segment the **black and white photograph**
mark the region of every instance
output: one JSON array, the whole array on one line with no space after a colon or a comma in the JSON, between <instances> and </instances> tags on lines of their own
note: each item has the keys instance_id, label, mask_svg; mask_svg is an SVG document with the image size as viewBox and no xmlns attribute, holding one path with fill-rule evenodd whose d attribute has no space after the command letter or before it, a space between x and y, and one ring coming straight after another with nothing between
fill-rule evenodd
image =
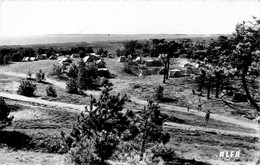
<instances>
[{"instance_id":1,"label":"black and white photograph","mask_svg":"<svg viewBox=\"0 0 260 165\"><path fill-rule=\"evenodd\" d=\"M0 165L260 165L260 0L0 0Z\"/></svg>"}]
</instances>

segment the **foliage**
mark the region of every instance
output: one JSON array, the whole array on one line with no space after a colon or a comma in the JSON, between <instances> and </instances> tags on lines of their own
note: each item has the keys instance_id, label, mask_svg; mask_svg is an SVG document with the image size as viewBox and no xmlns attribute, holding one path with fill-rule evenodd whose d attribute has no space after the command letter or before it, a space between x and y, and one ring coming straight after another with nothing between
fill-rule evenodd
<instances>
[{"instance_id":1,"label":"foliage","mask_svg":"<svg viewBox=\"0 0 260 165\"><path fill-rule=\"evenodd\" d=\"M56 97L57 97L57 93L55 88L51 85L50 85L46 88L46 92L47 96Z\"/></svg>"},{"instance_id":2,"label":"foliage","mask_svg":"<svg viewBox=\"0 0 260 165\"><path fill-rule=\"evenodd\" d=\"M35 77L37 82L41 82L45 80L45 73L43 72L42 71L40 68L39 72L36 73Z\"/></svg>"},{"instance_id":3,"label":"foliage","mask_svg":"<svg viewBox=\"0 0 260 165\"><path fill-rule=\"evenodd\" d=\"M61 79L63 75L63 68L61 66L53 64L52 71L53 72L50 74L55 75L60 79Z\"/></svg>"},{"instance_id":4,"label":"foliage","mask_svg":"<svg viewBox=\"0 0 260 165\"><path fill-rule=\"evenodd\" d=\"M11 124L11 122L13 118L14 117L9 117L10 109L5 102L5 101L1 96L0 99L0 130Z\"/></svg>"},{"instance_id":5,"label":"foliage","mask_svg":"<svg viewBox=\"0 0 260 165\"><path fill-rule=\"evenodd\" d=\"M32 80L32 74L30 70L29 70L27 74L27 78L25 79L29 80Z\"/></svg>"},{"instance_id":6,"label":"foliage","mask_svg":"<svg viewBox=\"0 0 260 165\"><path fill-rule=\"evenodd\" d=\"M171 136L167 133L163 131L163 123L167 117L161 113L159 109L159 104L152 101L148 101L148 106L144 108L141 112L138 112L138 121L137 126L138 124L139 133L133 145L140 151L141 151L141 157L142 157L146 149L152 146L151 144L156 143L161 143L165 144L169 141L170 137Z\"/></svg>"},{"instance_id":7,"label":"foliage","mask_svg":"<svg viewBox=\"0 0 260 165\"><path fill-rule=\"evenodd\" d=\"M155 90L156 94L156 98L158 101L162 101L163 97L164 87L160 85L156 88L156 92Z\"/></svg>"},{"instance_id":8,"label":"foliage","mask_svg":"<svg viewBox=\"0 0 260 165\"><path fill-rule=\"evenodd\" d=\"M36 84L34 84L30 81L26 80L22 80L20 83L20 85L19 85L17 93L21 95L28 96L33 96L36 89L37 89Z\"/></svg>"},{"instance_id":9,"label":"foliage","mask_svg":"<svg viewBox=\"0 0 260 165\"><path fill-rule=\"evenodd\" d=\"M120 95L115 96L110 94L111 89L112 91L111 85L106 86L98 100L91 98L90 107L86 109L86 113L82 113L79 119L78 123L73 129L69 136L65 137L63 133L67 147L70 149L70 155L76 164L96 164L94 163L106 164L106 160L110 158L116 150L121 141L126 140L130 140L134 137L131 132L136 129L131 123L134 113L131 111L123 112L124 108L125 101L127 101L127 97L125 96L120 97Z\"/></svg>"},{"instance_id":10,"label":"foliage","mask_svg":"<svg viewBox=\"0 0 260 165\"><path fill-rule=\"evenodd\" d=\"M66 83L66 91L69 93L73 94L77 94L78 92L77 79L73 78L70 78Z\"/></svg>"},{"instance_id":11,"label":"foliage","mask_svg":"<svg viewBox=\"0 0 260 165\"><path fill-rule=\"evenodd\" d=\"M72 64L72 65L67 73L67 76L70 78L77 78L78 72L78 68L76 64Z\"/></svg>"}]
</instances>

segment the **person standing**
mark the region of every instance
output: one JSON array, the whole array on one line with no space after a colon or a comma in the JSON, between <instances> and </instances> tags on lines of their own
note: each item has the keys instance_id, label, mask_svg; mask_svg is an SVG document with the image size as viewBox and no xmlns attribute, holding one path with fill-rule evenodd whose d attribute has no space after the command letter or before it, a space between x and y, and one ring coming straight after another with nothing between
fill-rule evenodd
<instances>
[{"instance_id":1,"label":"person standing","mask_svg":"<svg viewBox=\"0 0 260 165\"><path fill-rule=\"evenodd\" d=\"M198 108L198 112L202 110L202 104L200 99L199 98Z\"/></svg>"},{"instance_id":2,"label":"person standing","mask_svg":"<svg viewBox=\"0 0 260 165\"><path fill-rule=\"evenodd\" d=\"M210 111L208 110L205 116L205 123L208 123L210 116Z\"/></svg>"}]
</instances>

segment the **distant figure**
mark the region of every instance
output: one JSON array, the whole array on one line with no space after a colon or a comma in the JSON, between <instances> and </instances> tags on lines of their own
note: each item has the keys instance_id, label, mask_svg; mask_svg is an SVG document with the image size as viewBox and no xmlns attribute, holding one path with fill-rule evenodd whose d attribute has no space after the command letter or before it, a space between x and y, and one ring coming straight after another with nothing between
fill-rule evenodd
<instances>
[{"instance_id":1,"label":"distant figure","mask_svg":"<svg viewBox=\"0 0 260 165\"><path fill-rule=\"evenodd\" d=\"M199 102L198 107L198 112L201 111L201 102Z\"/></svg>"},{"instance_id":2,"label":"distant figure","mask_svg":"<svg viewBox=\"0 0 260 165\"><path fill-rule=\"evenodd\" d=\"M194 96L196 94L194 89L192 89L192 92Z\"/></svg>"},{"instance_id":3,"label":"distant figure","mask_svg":"<svg viewBox=\"0 0 260 165\"><path fill-rule=\"evenodd\" d=\"M198 112L202 110L202 104L199 98L198 111Z\"/></svg>"},{"instance_id":4,"label":"distant figure","mask_svg":"<svg viewBox=\"0 0 260 165\"><path fill-rule=\"evenodd\" d=\"M188 104L187 109L188 113L190 108Z\"/></svg>"},{"instance_id":5,"label":"distant figure","mask_svg":"<svg viewBox=\"0 0 260 165\"><path fill-rule=\"evenodd\" d=\"M208 110L205 116L205 121L207 124L210 116L210 111Z\"/></svg>"}]
</instances>

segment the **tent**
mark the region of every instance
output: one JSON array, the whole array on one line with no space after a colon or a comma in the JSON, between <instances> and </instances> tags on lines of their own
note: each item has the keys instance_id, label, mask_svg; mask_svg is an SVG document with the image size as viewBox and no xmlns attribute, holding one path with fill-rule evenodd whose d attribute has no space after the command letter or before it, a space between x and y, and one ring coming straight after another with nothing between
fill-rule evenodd
<instances>
[{"instance_id":1,"label":"tent","mask_svg":"<svg viewBox=\"0 0 260 165\"><path fill-rule=\"evenodd\" d=\"M110 78L111 76L111 75L108 69L106 68L98 68L98 75L103 77Z\"/></svg>"},{"instance_id":2,"label":"tent","mask_svg":"<svg viewBox=\"0 0 260 165\"><path fill-rule=\"evenodd\" d=\"M24 57L23 61L27 62L28 61L31 59L28 57Z\"/></svg>"},{"instance_id":3,"label":"tent","mask_svg":"<svg viewBox=\"0 0 260 165\"><path fill-rule=\"evenodd\" d=\"M103 84L108 82L108 79L107 78L98 76L94 81L93 84L98 86L102 86Z\"/></svg>"},{"instance_id":4,"label":"tent","mask_svg":"<svg viewBox=\"0 0 260 165\"><path fill-rule=\"evenodd\" d=\"M148 73L148 69L143 69L139 72L141 73L137 76L140 77L141 77L149 75Z\"/></svg>"},{"instance_id":5,"label":"tent","mask_svg":"<svg viewBox=\"0 0 260 165\"><path fill-rule=\"evenodd\" d=\"M101 59L101 56L96 54L97 53L91 53L86 55L89 56L95 60L95 61Z\"/></svg>"},{"instance_id":6,"label":"tent","mask_svg":"<svg viewBox=\"0 0 260 165\"><path fill-rule=\"evenodd\" d=\"M72 58L79 58L81 56L79 54L75 53L70 56Z\"/></svg>"},{"instance_id":7,"label":"tent","mask_svg":"<svg viewBox=\"0 0 260 165\"><path fill-rule=\"evenodd\" d=\"M57 56L56 55L52 55L48 58L53 60L57 59Z\"/></svg>"},{"instance_id":8,"label":"tent","mask_svg":"<svg viewBox=\"0 0 260 165\"><path fill-rule=\"evenodd\" d=\"M126 61L126 57L124 56L120 56L118 60L118 62L125 62Z\"/></svg>"},{"instance_id":9,"label":"tent","mask_svg":"<svg viewBox=\"0 0 260 165\"><path fill-rule=\"evenodd\" d=\"M47 55L45 54L40 54L38 55L37 56L38 60L42 60L47 58Z\"/></svg>"},{"instance_id":10,"label":"tent","mask_svg":"<svg viewBox=\"0 0 260 165\"><path fill-rule=\"evenodd\" d=\"M232 100L234 102L247 102L247 96L244 94L237 92L235 93L234 94Z\"/></svg>"},{"instance_id":11,"label":"tent","mask_svg":"<svg viewBox=\"0 0 260 165\"><path fill-rule=\"evenodd\" d=\"M153 65L156 66L162 66L163 65L163 61L159 58L153 60Z\"/></svg>"},{"instance_id":12,"label":"tent","mask_svg":"<svg viewBox=\"0 0 260 165\"><path fill-rule=\"evenodd\" d=\"M186 71L182 71L177 69L172 69L174 70L170 70L169 73L169 77L173 78L174 77L182 77L186 75L185 72Z\"/></svg>"},{"instance_id":13,"label":"tent","mask_svg":"<svg viewBox=\"0 0 260 165\"><path fill-rule=\"evenodd\" d=\"M145 63L146 66L153 66L154 64L154 60L146 60Z\"/></svg>"},{"instance_id":14,"label":"tent","mask_svg":"<svg viewBox=\"0 0 260 165\"><path fill-rule=\"evenodd\" d=\"M32 61L36 61L36 57L30 57L29 60Z\"/></svg>"},{"instance_id":15,"label":"tent","mask_svg":"<svg viewBox=\"0 0 260 165\"><path fill-rule=\"evenodd\" d=\"M187 54L183 54L179 55L179 58L186 58L187 56Z\"/></svg>"},{"instance_id":16,"label":"tent","mask_svg":"<svg viewBox=\"0 0 260 165\"><path fill-rule=\"evenodd\" d=\"M133 60L133 62L140 63L141 63L141 57L137 57L137 58Z\"/></svg>"},{"instance_id":17,"label":"tent","mask_svg":"<svg viewBox=\"0 0 260 165\"><path fill-rule=\"evenodd\" d=\"M64 58L60 61L60 64L67 64L72 63L72 60L69 58L66 57Z\"/></svg>"},{"instance_id":18,"label":"tent","mask_svg":"<svg viewBox=\"0 0 260 165\"><path fill-rule=\"evenodd\" d=\"M85 63L90 62L94 61L92 60L94 59L90 56L87 56L83 58L83 60Z\"/></svg>"}]
</instances>

